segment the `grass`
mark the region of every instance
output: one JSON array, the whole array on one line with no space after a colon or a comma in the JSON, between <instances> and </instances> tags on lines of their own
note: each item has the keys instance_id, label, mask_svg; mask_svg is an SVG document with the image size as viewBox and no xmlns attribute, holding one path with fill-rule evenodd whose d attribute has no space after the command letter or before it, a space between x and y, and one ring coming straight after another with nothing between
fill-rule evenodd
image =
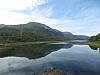
<instances>
[{"instance_id":1,"label":"grass","mask_svg":"<svg viewBox=\"0 0 100 75\"><path fill-rule=\"evenodd\" d=\"M24 45L33 44L37 44L48 43L46 42L19 42L15 43L10 43L0 44L0 46L13 46Z\"/></svg>"},{"instance_id":2,"label":"grass","mask_svg":"<svg viewBox=\"0 0 100 75\"><path fill-rule=\"evenodd\" d=\"M87 44L94 47L99 47L100 49L100 41L97 41L93 42L89 42L85 43Z\"/></svg>"},{"instance_id":3,"label":"grass","mask_svg":"<svg viewBox=\"0 0 100 75\"><path fill-rule=\"evenodd\" d=\"M0 47L4 47L5 45L5 47L14 46L26 45L33 44L44 44L54 42L64 42L62 41L44 41L40 42L22 42L10 43L2 43L1 42ZM64 41L67 42L72 40L66 40L68 41Z\"/></svg>"}]
</instances>

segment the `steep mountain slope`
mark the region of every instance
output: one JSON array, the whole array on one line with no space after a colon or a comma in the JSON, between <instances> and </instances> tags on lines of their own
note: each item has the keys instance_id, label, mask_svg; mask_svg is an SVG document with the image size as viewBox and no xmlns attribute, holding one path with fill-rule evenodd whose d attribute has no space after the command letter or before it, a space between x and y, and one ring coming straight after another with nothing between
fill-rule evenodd
<instances>
[{"instance_id":1,"label":"steep mountain slope","mask_svg":"<svg viewBox=\"0 0 100 75\"><path fill-rule=\"evenodd\" d=\"M16 25L10 26L6 26L4 27L15 28L19 28L21 30L27 30L31 32L36 32L42 34L46 34L44 35L50 36L63 37L63 34L59 31L56 30L49 27L44 24L34 22L30 22L26 24ZM42 35L41 34L41 36L42 36Z\"/></svg>"},{"instance_id":2,"label":"steep mountain slope","mask_svg":"<svg viewBox=\"0 0 100 75\"><path fill-rule=\"evenodd\" d=\"M57 30L51 28L43 24L34 22L30 22L26 24L14 25L0 25L1 29L0 27L0 41L5 42L3 41L7 42L11 42L20 41L24 42L29 41L45 41L56 40L60 40L65 39L63 33Z\"/></svg>"}]
</instances>

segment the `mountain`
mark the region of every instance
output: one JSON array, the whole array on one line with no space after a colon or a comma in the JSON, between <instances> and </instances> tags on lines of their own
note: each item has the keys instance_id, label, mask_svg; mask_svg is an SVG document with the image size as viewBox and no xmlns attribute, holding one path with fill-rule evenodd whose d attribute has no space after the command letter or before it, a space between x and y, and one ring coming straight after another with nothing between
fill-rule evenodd
<instances>
[{"instance_id":1,"label":"mountain","mask_svg":"<svg viewBox=\"0 0 100 75\"><path fill-rule=\"evenodd\" d=\"M64 32L63 31L64 37L71 39L76 39L76 35L75 37L71 32Z\"/></svg>"},{"instance_id":2,"label":"mountain","mask_svg":"<svg viewBox=\"0 0 100 75\"><path fill-rule=\"evenodd\" d=\"M89 39L89 37L84 35L73 35L72 33L68 32L63 32L64 36L67 38L72 39L76 39L85 40Z\"/></svg>"},{"instance_id":3,"label":"mountain","mask_svg":"<svg viewBox=\"0 0 100 75\"><path fill-rule=\"evenodd\" d=\"M79 39L88 40L89 38L89 36L83 35L75 35L77 39Z\"/></svg>"},{"instance_id":4,"label":"mountain","mask_svg":"<svg viewBox=\"0 0 100 75\"><path fill-rule=\"evenodd\" d=\"M63 41L67 39L67 40L70 39L86 39L90 38L88 36L80 35L73 35L72 33L68 32L62 32L55 29L53 29L49 27L44 24L39 23L35 22L30 22L26 24L12 25L5 25L1 24L0 27L0 42L27 42L42 41L59 41L63 40Z\"/></svg>"},{"instance_id":5,"label":"mountain","mask_svg":"<svg viewBox=\"0 0 100 75\"><path fill-rule=\"evenodd\" d=\"M95 42L96 41L100 42L100 33L95 36L91 36L89 39L90 42Z\"/></svg>"},{"instance_id":6,"label":"mountain","mask_svg":"<svg viewBox=\"0 0 100 75\"><path fill-rule=\"evenodd\" d=\"M4 25L2 24L0 24L0 28L4 27Z\"/></svg>"},{"instance_id":7,"label":"mountain","mask_svg":"<svg viewBox=\"0 0 100 75\"><path fill-rule=\"evenodd\" d=\"M49 41L54 40L52 41L57 40L55 41L60 40L61 40L65 39L63 33L57 30L53 29L49 27L44 24L34 22L30 22L26 24L14 25L0 25L0 42L16 42L16 41L20 42L18 41L22 42L26 42L29 41L27 42L32 41Z\"/></svg>"},{"instance_id":8,"label":"mountain","mask_svg":"<svg viewBox=\"0 0 100 75\"><path fill-rule=\"evenodd\" d=\"M96 36L100 36L100 32L99 34Z\"/></svg>"}]
</instances>

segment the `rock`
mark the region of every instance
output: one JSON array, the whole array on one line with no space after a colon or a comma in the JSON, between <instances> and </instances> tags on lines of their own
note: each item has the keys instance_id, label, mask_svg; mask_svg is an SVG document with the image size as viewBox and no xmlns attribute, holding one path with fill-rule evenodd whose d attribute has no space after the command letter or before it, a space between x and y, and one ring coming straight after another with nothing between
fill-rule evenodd
<instances>
[{"instance_id":1,"label":"rock","mask_svg":"<svg viewBox=\"0 0 100 75\"><path fill-rule=\"evenodd\" d=\"M53 67L50 68L50 69L44 72L36 74L32 74L35 75L64 75L62 73L55 68Z\"/></svg>"}]
</instances>

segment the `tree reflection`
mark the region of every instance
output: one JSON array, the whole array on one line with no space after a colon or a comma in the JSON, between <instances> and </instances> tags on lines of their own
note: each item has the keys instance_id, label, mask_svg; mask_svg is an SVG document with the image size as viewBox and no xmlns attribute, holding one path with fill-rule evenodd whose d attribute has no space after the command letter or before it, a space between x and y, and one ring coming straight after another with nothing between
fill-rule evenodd
<instances>
[{"instance_id":1,"label":"tree reflection","mask_svg":"<svg viewBox=\"0 0 100 75\"><path fill-rule=\"evenodd\" d=\"M6 57L11 56L22 57L26 57L30 59L34 59L43 57L49 54L54 51L58 50L64 47L65 48L71 48L72 46L73 45L68 45L54 44L35 44L33 45L24 45L18 46L14 46L9 49L5 49L0 52L0 57Z\"/></svg>"},{"instance_id":2,"label":"tree reflection","mask_svg":"<svg viewBox=\"0 0 100 75\"><path fill-rule=\"evenodd\" d=\"M92 46L89 45L90 48L92 49L100 52L100 48Z\"/></svg>"}]
</instances>

